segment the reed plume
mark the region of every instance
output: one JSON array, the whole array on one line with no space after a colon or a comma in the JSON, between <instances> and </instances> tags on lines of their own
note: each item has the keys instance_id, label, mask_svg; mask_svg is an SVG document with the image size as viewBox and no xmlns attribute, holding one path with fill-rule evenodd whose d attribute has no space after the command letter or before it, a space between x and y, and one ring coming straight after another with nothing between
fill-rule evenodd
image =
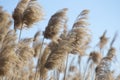
<instances>
[{"instance_id":1,"label":"reed plume","mask_svg":"<svg viewBox=\"0 0 120 80\"><path fill-rule=\"evenodd\" d=\"M23 21L27 28L28 28L32 27L30 26L37 22L41 21L43 19L43 15L44 15L42 7L39 5L37 1L35 1L31 0L28 5L23 14Z\"/></svg>"},{"instance_id":2,"label":"reed plume","mask_svg":"<svg viewBox=\"0 0 120 80\"><path fill-rule=\"evenodd\" d=\"M99 52L95 51L94 51L90 53L88 61L91 59L95 64L99 64L100 60L101 62L102 56Z\"/></svg>"},{"instance_id":3,"label":"reed plume","mask_svg":"<svg viewBox=\"0 0 120 80\"><path fill-rule=\"evenodd\" d=\"M48 75L47 77L48 74L47 73L48 71L45 66L46 61L51 51L49 46L45 46L47 47L45 48L41 58L40 65L39 64L40 70L40 78L44 79L42 80L47 79Z\"/></svg>"},{"instance_id":4,"label":"reed plume","mask_svg":"<svg viewBox=\"0 0 120 80\"><path fill-rule=\"evenodd\" d=\"M71 53L75 54L76 53L80 53L78 54L82 55L86 52L85 51L89 46L88 45L91 40L90 30L85 26L88 26L88 23L86 22L88 13L90 11L86 10L83 10L80 14L79 16L78 14L78 16L74 24L73 23L73 28L72 29L68 34L69 39L73 47L73 49Z\"/></svg>"},{"instance_id":5,"label":"reed plume","mask_svg":"<svg viewBox=\"0 0 120 80\"><path fill-rule=\"evenodd\" d=\"M9 30L11 25L11 18L10 14L9 14L6 12L1 8L0 11L0 20L1 18L0 25L0 58L1 56L0 61L0 76L2 76L9 75L7 76L11 75L12 76L13 75L13 71L12 71L15 66L17 58L17 57L15 53L15 47L16 43L15 45L16 37L16 35L13 31Z\"/></svg>"},{"instance_id":6,"label":"reed plume","mask_svg":"<svg viewBox=\"0 0 120 80\"><path fill-rule=\"evenodd\" d=\"M23 17L23 14L28 5L28 3L31 1L29 0L21 0L17 5L15 9L14 8L13 16L12 14L14 21L14 28L16 32L16 29L21 29L22 26L23 28L23 19L22 21Z\"/></svg>"},{"instance_id":7,"label":"reed plume","mask_svg":"<svg viewBox=\"0 0 120 80\"><path fill-rule=\"evenodd\" d=\"M59 39L59 35L60 31L64 26L65 23L66 25L67 18L66 13L68 9L67 8L63 8L65 9L60 10L53 15L51 17L46 28L44 32L44 37L48 39L52 39L53 41L58 42L57 40Z\"/></svg>"},{"instance_id":8,"label":"reed plume","mask_svg":"<svg viewBox=\"0 0 120 80\"><path fill-rule=\"evenodd\" d=\"M107 56L102 59L100 63L96 68L96 80L102 80L100 79L107 80L115 80L111 78L113 78L111 74L110 68L113 57L114 58L116 50L114 49L116 48L110 47L110 49L108 51ZM113 39L114 41L114 38ZM112 42L113 42L113 41L112 40Z\"/></svg>"},{"instance_id":9,"label":"reed plume","mask_svg":"<svg viewBox=\"0 0 120 80\"><path fill-rule=\"evenodd\" d=\"M1 44L2 46L0 50L0 76L11 75L12 77L14 73L13 70L15 68L18 58L17 60L17 56L15 52L16 46L16 36L14 32L15 31L8 31L8 32L5 37L3 41L3 44Z\"/></svg>"},{"instance_id":10,"label":"reed plume","mask_svg":"<svg viewBox=\"0 0 120 80\"><path fill-rule=\"evenodd\" d=\"M32 70L29 70L29 68L33 65L32 62L33 64L32 59L34 55L34 51L32 47L29 46L32 44L33 39L31 38L24 38L26 39L21 39L17 44L16 51L15 52L17 55L18 59L15 69L14 70L16 75L17 73L17 75L13 77L16 79L20 79L24 80L28 79L28 78L30 74L29 75L30 71L32 74ZM22 76L24 77L21 77Z\"/></svg>"},{"instance_id":11,"label":"reed plume","mask_svg":"<svg viewBox=\"0 0 120 80\"><path fill-rule=\"evenodd\" d=\"M0 24L0 28L4 27L8 27L9 29L10 25L8 26L7 26L11 21L11 15L2 9L2 8L1 6L0 13L0 17L1 19Z\"/></svg>"},{"instance_id":12,"label":"reed plume","mask_svg":"<svg viewBox=\"0 0 120 80\"><path fill-rule=\"evenodd\" d=\"M108 42L108 38L105 36L107 32L106 29L103 34L100 38L99 47L101 51L102 47L103 49L104 47L107 43Z\"/></svg>"},{"instance_id":13,"label":"reed plume","mask_svg":"<svg viewBox=\"0 0 120 80\"><path fill-rule=\"evenodd\" d=\"M68 36L67 36L69 40L72 47L72 51L71 52L72 54L76 54L76 53L80 55L78 56L83 56L84 55L86 50L89 46L88 44L90 43L91 39L90 30L87 28L88 24L86 21L88 18L88 16L89 10L83 10L77 17L77 18L73 25L72 29L68 34ZM80 62L79 60L79 64L80 66ZM79 68L80 70L80 67ZM79 78L80 80L80 77Z\"/></svg>"},{"instance_id":14,"label":"reed plume","mask_svg":"<svg viewBox=\"0 0 120 80\"><path fill-rule=\"evenodd\" d=\"M100 63L96 68L96 80L102 80L100 79L105 80L115 80L110 78L112 78L112 77L110 69L111 63L115 53L115 49L114 48L110 48L110 50L108 50L108 52L107 56L102 59Z\"/></svg>"},{"instance_id":15,"label":"reed plume","mask_svg":"<svg viewBox=\"0 0 120 80\"><path fill-rule=\"evenodd\" d=\"M14 50L14 46L8 46L4 48L3 48L0 53L0 57L1 55L0 60L0 76L11 75L12 76L14 74L12 70L15 68L16 61L17 59L17 55L16 55Z\"/></svg>"},{"instance_id":16,"label":"reed plume","mask_svg":"<svg viewBox=\"0 0 120 80\"><path fill-rule=\"evenodd\" d=\"M24 64L28 64L26 63L32 59L34 55L34 51L33 48L32 48L29 46L32 41L33 40L29 39L27 40L27 39L23 39L24 40L21 40L18 44L16 52L18 55L20 60L23 61ZM26 43L26 40L28 41Z\"/></svg>"},{"instance_id":17,"label":"reed plume","mask_svg":"<svg viewBox=\"0 0 120 80\"><path fill-rule=\"evenodd\" d=\"M0 17L1 21L0 22L0 43L2 44L4 39L6 35L9 30L10 27L12 23L11 21L11 17L10 14L3 10L1 6L0 13ZM0 47L1 49L1 44Z\"/></svg>"},{"instance_id":18,"label":"reed plume","mask_svg":"<svg viewBox=\"0 0 120 80\"><path fill-rule=\"evenodd\" d=\"M46 68L52 70L50 69L55 69L59 70L60 66L65 65L65 61L67 54L71 51L71 47L70 49L67 39L65 42L65 40L61 40L63 41L60 41L58 46L56 47L55 48L55 49L51 51L50 55L48 57L47 61L45 65Z\"/></svg>"},{"instance_id":19,"label":"reed plume","mask_svg":"<svg viewBox=\"0 0 120 80\"><path fill-rule=\"evenodd\" d=\"M108 75L109 77L108 73L110 73L110 68L109 68L111 63L111 59L107 57L106 57L102 59L100 63L96 68L96 76L95 80L108 80Z\"/></svg>"},{"instance_id":20,"label":"reed plume","mask_svg":"<svg viewBox=\"0 0 120 80\"><path fill-rule=\"evenodd\" d=\"M48 26L47 26L45 31L44 34L44 38L51 39L52 39L53 43L56 42L54 43L59 43L60 34L60 30L65 27L65 25L67 21L66 13L67 9L68 8L65 8L57 12L53 15L52 16L49 21ZM63 63L62 62L61 60L62 65L61 63L58 68L57 66L56 68L56 64L58 64L58 62L59 58L57 61L56 57L61 55L61 58L63 54L59 54L61 53L59 51L57 55L56 56L56 52L61 50L56 49L58 50L55 52L56 48L60 45L54 44L57 46L55 48L49 47L51 48L51 52L49 56L45 65L46 68L50 69L57 68L57 70L59 70L63 67L60 66L63 66L65 64ZM57 62L55 64L53 63L55 61ZM64 52L65 54L67 53L65 52ZM63 59L65 58L64 56ZM52 46L51 44L50 46Z\"/></svg>"},{"instance_id":21,"label":"reed plume","mask_svg":"<svg viewBox=\"0 0 120 80\"><path fill-rule=\"evenodd\" d=\"M28 5L26 9L23 14L23 23L27 26L25 27L30 28L33 24L42 20L43 18L43 14L44 16L42 8L38 3L36 0L31 0ZM40 49L40 55L41 53L41 47ZM35 56L38 54L33 55ZM39 48L39 46L36 47ZM35 49L37 50L39 49ZM42 45L41 44L41 46L42 46ZM37 51L37 52L38 52L39 51ZM39 64L39 61L38 62ZM38 64L37 65L38 67Z\"/></svg>"},{"instance_id":22,"label":"reed plume","mask_svg":"<svg viewBox=\"0 0 120 80\"><path fill-rule=\"evenodd\" d=\"M107 57L112 58L116 55L115 52L116 54L116 49L113 47L112 47L108 50Z\"/></svg>"}]
</instances>

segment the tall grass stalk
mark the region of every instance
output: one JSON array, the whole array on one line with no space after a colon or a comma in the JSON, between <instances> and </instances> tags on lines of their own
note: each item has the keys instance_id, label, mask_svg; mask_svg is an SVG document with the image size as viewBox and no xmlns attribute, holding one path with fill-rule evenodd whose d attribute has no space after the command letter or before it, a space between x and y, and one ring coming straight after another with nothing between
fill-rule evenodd
<instances>
[{"instance_id":1,"label":"tall grass stalk","mask_svg":"<svg viewBox=\"0 0 120 80\"><path fill-rule=\"evenodd\" d=\"M39 72L37 70L39 66L41 59L42 54L42 50L44 42L44 39L46 38L43 37L41 46L39 55L36 67L35 71L36 69L35 74L34 80L36 80L37 76L37 72ZM39 80L41 77L40 75L40 77Z\"/></svg>"},{"instance_id":2,"label":"tall grass stalk","mask_svg":"<svg viewBox=\"0 0 120 80\"><path fill-rule=\"evenodd\" d=\"M69 54L67 54L66 63L65 67L64 76L63 80L66 80L67 70L68 64Z\"/></svg>"}]
</instances>

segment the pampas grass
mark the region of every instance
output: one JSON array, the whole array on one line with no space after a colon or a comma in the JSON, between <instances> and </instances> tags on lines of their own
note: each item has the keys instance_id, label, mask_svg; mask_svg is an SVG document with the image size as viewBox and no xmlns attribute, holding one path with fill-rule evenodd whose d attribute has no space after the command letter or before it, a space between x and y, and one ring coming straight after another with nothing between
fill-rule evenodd
<instances>
[{"instance_id":1,"label":"pampas grass","mask_svg":"<svg viewBox=\"0 0 120 80\"><path fill-rule=\"evenodd\" d=\"M112 65L117 55L117 48L113 45L116 41L118 34L116 33L111 41L108 49L105 47L107 43L109 43L108 39L106 36L107 29L100 38L99 46L94 46L98 48L93 49L89 43L91 43L92 36L91 32L88 27L89 23L87 22L88 18L89 10L84 10L80 12L72 26L72 30L68 30L68 24L67 26L68 21L67 14L68 9L64 8L58 11L54 14L51 17L42 35L41 35L40 31L36 32L34 36L29 38L25 37L26 38L21 38L21 33L23 28L30 28L36 23L42 20L43 20L44 13L43 12L43 8L38 4L37 0L20 0L20 1L17 5L12 15L12 16L1 8L0 6L0 80L60 80L60 78L63 80L119 80L120 78L120 74L117 70L112 70L111 67L119 70L119 67L115 65ZM20 29L19 39L17 36L17 29ZM50 43L49 41L44 42L44 39L50 39ZM12 24L14 24L14 29L11 28ZM42 37L44 38L41 42L40 38ZM37 64L35 64L34 60L37 60ZM102 56L102 55L104 51L105 56ZM14 21L14 23L12 23L12 18ZM89 48L93 50L87 50ZM62 74L63 76L60 75Z\"/></svg>"}]
</instances>

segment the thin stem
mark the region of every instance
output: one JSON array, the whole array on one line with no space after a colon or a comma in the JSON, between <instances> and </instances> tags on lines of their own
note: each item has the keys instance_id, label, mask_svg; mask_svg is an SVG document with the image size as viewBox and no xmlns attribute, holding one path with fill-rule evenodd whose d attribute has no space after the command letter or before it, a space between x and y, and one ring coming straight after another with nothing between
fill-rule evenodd
<instances>
[{"instance_id":1,"label":"thin stem","mask_svg":"<svg viewBox=\"0 0 120 80\"><path fill-rule=\"evenodd\" d=\"M85 80L87 70L89 66L89 61L86 66L85 71L83 76L84 80Z\"/></svg>"},{"instance_id":2,"label":"thin stem","mask_svg":"<svg viewBox=\"0 0 120 80\"><path fill-rule=\"evenodd\" d=\"M92 73L93 71L92 76L92 80L94 80L95 76L95 71L94 70L95 68L93 63L91 71Z\"/></svg>"},{"instance_id":3,"label":"thin stem","mask_svg":"<svg viewBox=\"0 0 120 80\"><path fill-rule=\"evenodd\" d=\"M20 42L22 32L23 26L23 22L20 29L19 40Z\"/></svg>"},{"instance_id":4,"label":"thin stem","mask_svg":"<svg viewBox=\"0 0 120 80\"><path fill-rule=\"evenodd\" d=\"M43 36L42 44L40 49L40 53L38 59L36 69L34 80L36 80L37 74L38 65L40 64L42 52L42 48L44 43L44 38ZM40 77L41 79L41 74Z\"/></svg>"},{"instance_id":5,"label":"thin stem","mask_svg":"<svg viewBox=\"0 0 120 80\"><path fill-rule=\"evenodd\" d=\"M4 77L2 77L2 80L4 80Z\"/></svg>"},{"instance_id":6,"label":"thin stem","mask_svg":"<svg viewBox=\"0 0 120 80\"><path fill-rule=\"evenodd\" d=\"M81 76L81 56L79 54L79 80L80 80Z\"/></svg>"},{"instance_id":7,"label":"thin stem","mask_svg":"<svg viewBox=\"0 0 120 80\"><path fill-rule=\"evenodd\" d=\"M55 69L53 72L53 76L56 76L54 77L55 79L56 80L57 80L56 71Z\"/></svg>"},{"instance_id":8,"label":"thin stem","mask_svg":"<svg viewBox=\"0 0 120 80\"><path fill-rule=\"evenodd\" d=\"M70 67L70 65L71 67L74 61L75 57L73 57L69 65L69 69Z\"/></svg>"},{"instance_id":9,"label":"thin stem","mask_svg":"<svg viewBox=\"0 0 120 80\"><path fill-rule=\"evenodd\" d=\"M60 74L58 70L57 71L57 80L59 80L59 78Z\"/></svg>"},{"instance_id":10,"label":"thin stem","mask_svg":"<svg viewBox=\"0 0 120 80\"><path fill-rule=\"evenodd\" d=\"M66 80L67 69L68 63L68 57L69 55L67 53L66 65L64 75L64 79L62 80Z\"/></svg>"}]
</instances>

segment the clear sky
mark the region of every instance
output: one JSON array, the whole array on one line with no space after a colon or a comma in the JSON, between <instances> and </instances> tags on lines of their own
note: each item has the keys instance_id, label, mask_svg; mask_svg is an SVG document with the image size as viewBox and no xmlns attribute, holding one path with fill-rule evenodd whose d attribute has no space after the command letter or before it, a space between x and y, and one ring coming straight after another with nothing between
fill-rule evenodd
<instances>
[{"instance_id":1,"label":"clear sky","mask_svg":"<svg viewBox=\"0 0 120 80\"><path fill-rule=\"evenodd\" d=\"M107 36L111 38L112 38L115 32L118 31L118 32L120 36L120 0L38 0L41 5L43 8L45 12L45 20L37 24L32 28L30 29L24 30L22 37L29 36L33 36L35 32L39 29L43 31L45 28L48 22L48 21L52 14L53 14L58 10L63 8L67 8L69 9L68 13L69 21L68 23L69 29L71 28L74 21L77 15L84 9L88 9L90 10L89 19L88 21L91 25L88 27L91 29L93 37L93 41L95 45L98 41L98 39L104 31L105 30L107 30L108 31ZM7 12L12 13L15 7L19 1L20 0L0 0L0 5L4 7L4 10L9 11ZM118 37L116 43L113 45L118 47L116 48L119 48L118 52L120 53L120 37ZM118 55L120 55L119 53Z\"/></svg>"},{"instance_id":2,"label":"clear sky","mask_svg":"<svg viewBox=\"0 0 120 80\"><path fill-rule=\"evenodd\" d=\"M120 23L120 0L48 0L50 1L46 0L38 0L39 2L42 6L45 12L45 20L44 20L38 24L34 25L36 26L31 29L27 31L29 31L28 33L31 34L29 33L31 30L32 32L36 32L36 30L40 29L44 30L44 29L46 26L51 15L55 13L57 10L67 7L65 8L69 8L68 14L69 20L69 24L68 22L69 29L71 28L74 21L77 15L84 9L89 9L90 11L89 18L89 22L91 25L89 26L93 34L93 37L97 38L99 36L103 33L106 28L108 31L107 35L110 37L110 36L114 36L112 35L117 31L119 31L120 33L120 25L119 27ZM20 0L0 0L0 5L4 7L4 10L9 11L7 12L12 13L15 7L19 1ZM36 27L37 25L37 29Z\"/></svg>"}]
</instances>

